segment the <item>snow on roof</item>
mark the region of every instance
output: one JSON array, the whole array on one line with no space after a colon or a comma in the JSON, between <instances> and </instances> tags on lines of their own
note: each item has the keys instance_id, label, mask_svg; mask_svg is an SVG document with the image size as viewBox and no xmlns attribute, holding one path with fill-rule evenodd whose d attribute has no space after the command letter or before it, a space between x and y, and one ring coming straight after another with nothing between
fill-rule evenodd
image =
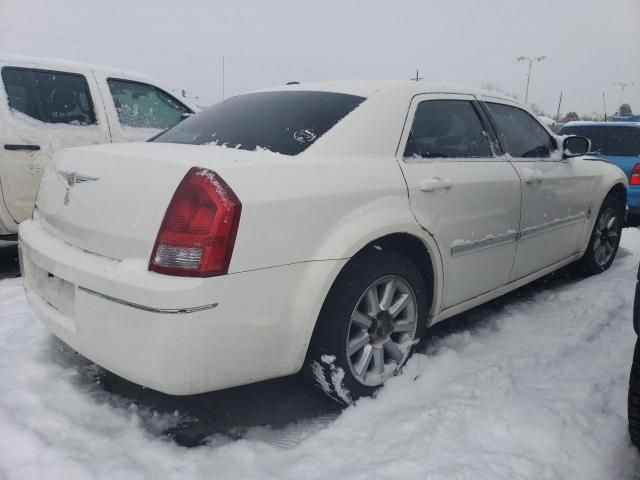
<instances>
[{"instance_id":1,"label":"snow on roof","mask_svg":"<svg viewBox=\"0 0 640 480\"><path fill-rule=\"evenodd\" d=\"M15 66L30 66L48 69L80 69L98 71L110 75L119 75L127 78L144 80L153 83L157 83L153 78L140 72L130 71L121 68L91 64L52 57L34 57L0 53L0 64L15 64Z\"/></svg>"},{"instance_id":2,"label":"snow on roof","mask_svg":"<svg viewBox=\"0 0 640 480\"><path fill-rule=\"evenodd\" d=\"M549 117L542 115L538 115L538 119L543 123L550 126L556 124L556 121L553 119Z\"/></svg>"},{"instance_id":3,"label":"snow on roof","mask_svg":"<svg viewBox=\"0 0 640 480\"><path fill-rule=\"evenodd\" d=\"M563 127L582 126L596 126L619 127L640 127L640 122L618 121L572 121L564 124Z\"/></svg>"},{"instance_id":4,"label":"snow on roof","mask_svg":"<svg viewBox=\"0 0 640 480\"><path fill-rule=\"evenodd\" d=\"M273 88L262 89L257 91L322 91L342 93L367 97L376 92L392 90L400 90L412 92L416 94L425 93L455 93L484 96L503 99L516 103L513 99L492 91L462 87L450 84L446 84L419 82L404 80L346 80L342 81L304 82L284 85Z\"/></svg>"}]
</instances>

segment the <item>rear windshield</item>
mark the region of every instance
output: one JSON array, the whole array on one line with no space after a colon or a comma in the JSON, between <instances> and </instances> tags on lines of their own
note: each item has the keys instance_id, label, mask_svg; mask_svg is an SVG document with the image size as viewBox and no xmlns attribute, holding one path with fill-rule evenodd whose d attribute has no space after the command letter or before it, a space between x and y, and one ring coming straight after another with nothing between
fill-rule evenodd
<instances>
[{"instance_id":1,"label":"rear windshield","mask_svg":"<svg viewBox=\"0 0 640 480\"><path fill-rule=\"evenodd\" d=\"M588 138L592 141L591 153L612 156L636 156L640 155L640 128L616 126L568 126L562 128L559 133L562 135L580 135Z\"/></svg>"},{"instance_id":2,"label":"rear windshield","mask_svg":"<svg viewBox=\"0 0 640 480\"><path fill-rule=\"evenodd\" d=\"M329 130L363 101L363 97L338 93L302 91L283 91L254 93L233 97L210 107L156 137L153 141L199 145L212 144L247 150L265 149L274 152L289 155L297 155L313 144L316 140Z\"/></svg>"}]
</instances>

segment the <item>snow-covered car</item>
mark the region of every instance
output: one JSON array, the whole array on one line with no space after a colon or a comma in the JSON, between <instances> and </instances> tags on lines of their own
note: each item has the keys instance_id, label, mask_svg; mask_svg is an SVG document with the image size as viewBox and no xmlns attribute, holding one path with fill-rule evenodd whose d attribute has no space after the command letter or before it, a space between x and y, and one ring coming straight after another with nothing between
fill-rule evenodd
<instances>
[{"instance_id":1,"label":"snow-covered car","mask_svg":"<svg viewBox=\"0 0 640 480\"><path fill-rule=\"evenodd\" d=\"M199 113L147 143L95 146L61 151L41 182L34 218L20 225L20 245L27 298L36 314L56 336L93 361L127 379L159 391L179 395L217 390L301 371L333 398L345 402L370 394L400 369L430 325L501 295L574 261L588 274L608 269L618 249L628 180L616 166L579 157L590 149L588 140L580 137L557 138L522 105L484 92L411 82L338 82L289 86L232 97Z\"/></svg>"},{"instance_id":2,"label":"snow-covered car","mask_svg":"<svg viewBox=\"0 0 640 480\"><path fill-rule=\"evenodd\" d=\"M637 338L632 362L632 366L630 376L628 396L628 419L629 431L632 443L640 448L640 340ZM633 325L636 335L640 335L640 266L639 266L635 291L635 295L633 313Z\"/></svg>"},{"instance_id":3,"label":"snow-covered car","mask_svg":"<svg viewBox=\"0 0 640 480\"><path fill-rule=\"evenodd\" d=\"M179 100L158 86L158 82L141 74L109 68L59 60L0 55L0 200L0 236L16 234L19 223L31 216L42 173L51 160L54 151L61 148L112 142L142 141L179 122L183 114L193 113L194 109L183 100Z\"/></svg>"}]
</instances>

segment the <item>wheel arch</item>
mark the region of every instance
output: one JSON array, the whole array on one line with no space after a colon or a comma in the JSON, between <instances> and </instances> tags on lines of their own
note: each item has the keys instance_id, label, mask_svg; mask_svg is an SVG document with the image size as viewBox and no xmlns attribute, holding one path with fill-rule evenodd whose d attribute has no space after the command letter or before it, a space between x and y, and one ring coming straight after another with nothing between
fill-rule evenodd
<instances>
[{"instance_id":1,"label":"wheel arch","mask_svg":"<svg viewBox=\"0 0 640 480\"><path fill-rule=\"evenodd\" d=\"M319 306L314 313L315 317L305 338L305 357L308 351L324 305L338 281L342 273L347 270L354 260L377 250L391 250L406 256L417 266L431 292L429 300L429 318L433 317L440 307L441 291L443 277L439 250L433 238L425 232L421 235L404 231L387 233L374 239L364 240L355 248L353 253L347 261L339 267L329 280L328 285L322 292L323 296Z\"/></svg>"},{"instance_id":2,"label":"wheel arch","mask_svg":"<svg viewBox=\"0 0 640 480\"><path fill-rule=\"evenodd\" d=\"M612 196L620 200L621 203L626 206L627 200L627 187L623 183L619 182L609 188L608 193L604 196L603 200L610 196Z\"/></svg>"}]
</instances>

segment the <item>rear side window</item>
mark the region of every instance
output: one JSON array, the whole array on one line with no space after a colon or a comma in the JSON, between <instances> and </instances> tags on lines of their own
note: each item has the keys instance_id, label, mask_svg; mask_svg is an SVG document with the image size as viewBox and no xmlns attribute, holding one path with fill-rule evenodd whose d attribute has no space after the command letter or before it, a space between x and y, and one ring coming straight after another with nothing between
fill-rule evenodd
<instances>
[{"instance_id":1,"label":"rear side window","mask_svg":"<svg viewBox=\"0 0 640 480\"><path fill-rule=\"evenodd\" d=\"M7 94L10 107L31 117L47 123L79 125L88 125L97 123L88 85L85 76L78 74L53 71L12 67L3 67L2 72L2 78Z\"/></svg>"},{"instance_id":2,"label":"rear side window","mask_svg":"<svg viewBox=\"0 0 640 480\"><path fill-rule=\"evenodd\" d=\"M493 155L487 134L475 109L471 102L464 100L428 100L420 103L417 108L403 157L439 158L473 158L492 157Z\"/></svg>"},{"instance_id":3,"label":"rear side window","mask_svg":"<svg viewBox=\"0 0 640 480\"><path fill-rule=\"evenodd\" d=\"M107 82L114 102L121 125L129 127L138 128L167 129L179 123L183 113L192 113L190 109L169 94L152 85L126 80L109 78Z\"/></svg>"},{"instance_id":4,"label":"rear side window","mask_svg":"<svg viewBox=\"0 0 640 480\"><path fill-rule=\"evenodd\" d=\"M176 126L158 137L153 141L192 144L197 145L212 144L247 150L265 149L274 152L289 155L295 155L301 153L354 109L363 101L363 97L331 92L297 91L279 91L247 94L233 97L210 107Z\"/></svg>"},{"instance_id":5,"label":"rear side window","mask_svg":"<svg viewBox=\"0 0 640 480\"><path fill-rule=\"evenodd\" d=\"M565 126L558 132L562 135L578 135L586 137L590 139L592 143L591 151L595 154L613 156L640 156L640 128L635 127L613 126L576 126Z\"/></svg>"},{"instance_id":6,"label":"rear side window","mask_svg":"<svg viewBox=\"0 0 640 480\"><path fill-rule=\"evenodd\" d=\"M488 102L487 105L502 136L508 151L513 158L543 158L550 157L552 151L556 149L555 142L545 129L527 112L519 108L507 105Z\"/></svg>"}]
</instances>

